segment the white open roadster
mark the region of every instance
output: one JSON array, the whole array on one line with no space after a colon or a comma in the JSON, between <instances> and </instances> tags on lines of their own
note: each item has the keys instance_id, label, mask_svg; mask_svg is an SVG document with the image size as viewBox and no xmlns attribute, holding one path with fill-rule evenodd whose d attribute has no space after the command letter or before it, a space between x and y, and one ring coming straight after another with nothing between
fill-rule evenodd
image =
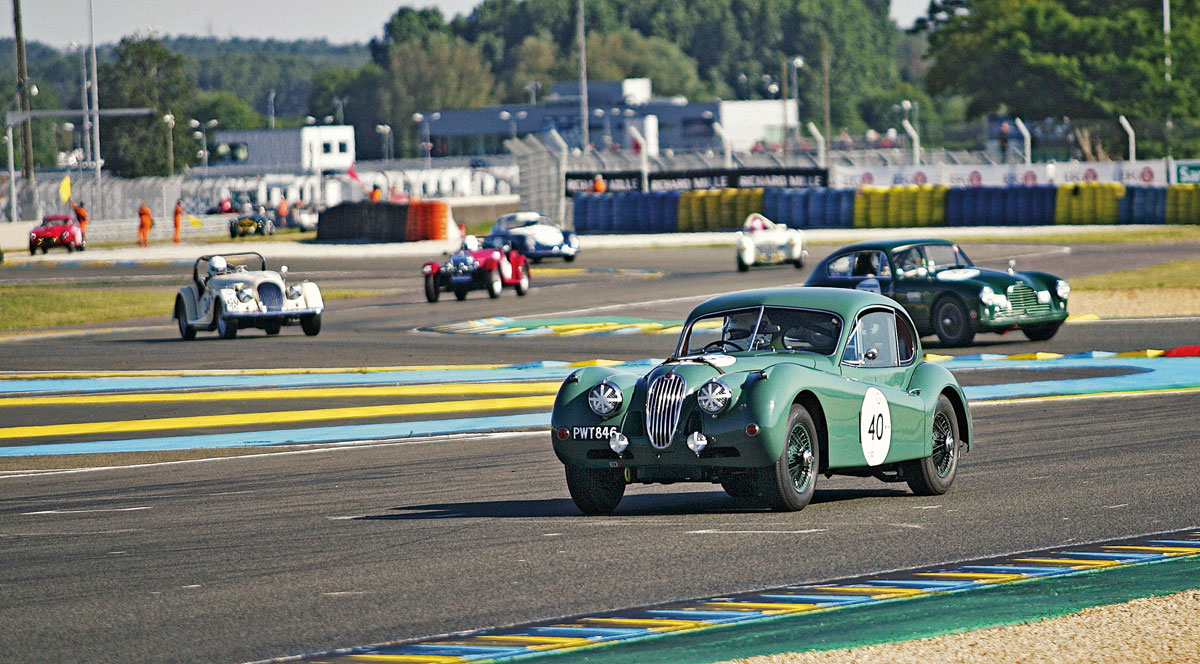
<instances>
[{"instance_id":1,"label":"white open roadster","mask_svg":"<svg viewBox=\"0 0 1200 664\"><path fill-rule=\"evenodd\" d=\"M738 271L747 271L751 266L776 264L790 262L798 269L802 267L807 253L803 231L789 228L783 224L776 223L757 213L752 213L746 218L742 230L738 233L736 243Z\"/></svg>"},{"instance_id":2,"label":"white open roadster","mask_svg":"<svg viewBox=\"0 0 1200 664\"><path fill-rule=\"evenodd\" d=\"M287 266L282 266L279 272L268 270L264 257L256 252L242 252L233 254L202 256L194 264L192 282L178 291L173 312L183 339L193 339L198 329L216 330L222 338L233 339L240 328L261 328L269 335L279 334L282 326L299 324L306 335L313 336L320 332L323 302L319 287L307 280L301 283L285 284L282 275L288 271Z\"/></svg>"}]
</instances>

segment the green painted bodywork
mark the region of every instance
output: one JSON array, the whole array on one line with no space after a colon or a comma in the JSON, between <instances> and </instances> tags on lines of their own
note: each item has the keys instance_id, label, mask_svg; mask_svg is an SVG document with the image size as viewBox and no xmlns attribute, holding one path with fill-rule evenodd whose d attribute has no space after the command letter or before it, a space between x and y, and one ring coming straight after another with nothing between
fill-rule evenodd
<instances>
[{"instance_id":1,"label":"green painted bodywork","mask_svg":"<svg viewBox=\"0 0 1200 664\"><path fill-rule=\"evenodd\" d=\"M1067 302L1058 297L1056 290L1057 276L1038 271L1020 271L1011 273L972 266L979 274L960 280L940 279L937 274L899 276L893 266L892 277L877 278L882 292L901 304L910 315L920 334L927 335L934 333L932 315L937 305L944 297L956 298L964 304L975 330L979 332L1000 332L1016 326L1033 327L1060 323L1067 318ZM862 242L843 247L832 253L814 268L807 282L807 286L833 287L854 289L863 278L829 278L826 268L830 262L848 253L868 250L883 251L890 259L895 252L919 245L937 245L954 246L953 242L937 239L891 239ZM1009 288L1022 283L1035 291L1050 292L1049 310L1044 313L1032 314L1007 310L1002 307L985 305L980 298L982 287L987 286L1000 295L1006 294Z\"/></svg>"},{"instance_id":2,"label":"green painted bodywork","mask_svg":"<svg viewBox=\"0 0 1200 664\"><path fill-rule=\"evenodd\" d=\"M918 339L915 359L904 366L881 369L852 366L840 362L857 316L865 310L887 309L907 318L902 308L889 298L862 291L808 287L737 292L713 298L694 308L684 323L685 332L692 321L707 314L759 305L821 310L843 318L837 349L829 356L811 352L761 350L730 352L720 357L731 364L718 369L694 358L670 359L644 374L603 367L583 367L568 377L558 392L551 417L553 449L564 465L587 468L630 468L633 481L717 481L725 470L764 468L776 462L783 451L791 405L801 403L807 407L820 432L821 470L869 469L859 440L860 414L867 389L875 386L887 397L892 423L891 445L884 461L872 470L891 470L897 462L930 457L932 417L940 394L946 394L958 412L960 438L969 445L973 440L971 420L961 388L952 374L942 366L924 361ZM673 372L684 379L687 387L675 434L666 450L653 449L645 431L644 416L648 388L657 377ZM713 417L698 408L695 391L716 377L733 392L729 406ZM609 417L601 418L588 407L588 391L604 380L620 388L624 401ZM620 458L609 448L607 439L586 440L576 435L574 427L616 426L631 442ZM686 436L696 430L708 438L708 445L699 456L685 445ZM744 429L753 422L761 430L749 437ZM572 435L564 441L557 432L564 428Z\"/></svg>"}]
</instances>

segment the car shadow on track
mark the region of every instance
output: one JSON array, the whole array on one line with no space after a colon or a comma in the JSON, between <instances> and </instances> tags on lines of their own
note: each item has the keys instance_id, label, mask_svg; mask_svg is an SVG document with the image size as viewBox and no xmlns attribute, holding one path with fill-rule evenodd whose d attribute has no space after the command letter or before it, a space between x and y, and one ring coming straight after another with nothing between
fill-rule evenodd
<instances>
[{"instance_id":1,"label":"car shadow on track","mask_svg":"<svg viewBox=\"0 0 1200 664\"><path fill-rule=\"evenodd\" d=\"M583 515L570 499L563 498L431 504L406 506L391 508L388 513L359 516L353 520L415 520L457 518L519 518L578 517ZM625 496L619 507L609 516L651 516L697 514L729 514L765 512L770 510L763 504L750 499L732 498L721 492L706 491L671 494L660 493ZM887 498L909 495L906 491L895 489L833 489L815 492L812 505L868 498Z\"/></svg>"}]
</instances>

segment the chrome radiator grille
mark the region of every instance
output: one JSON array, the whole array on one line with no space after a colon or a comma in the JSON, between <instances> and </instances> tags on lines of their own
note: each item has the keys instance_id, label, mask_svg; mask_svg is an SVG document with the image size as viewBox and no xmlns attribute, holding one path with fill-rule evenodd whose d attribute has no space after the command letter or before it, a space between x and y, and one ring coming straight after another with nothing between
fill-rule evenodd
<instances>
[{"instance_id":1,"label":"chrome radiator grille","mask_svg":"<svg viewBox=\"0 0 1200 664\"><path fill-rule=\"evenodd\" d=\"M258 289L259 298L268 311L279 311L282 309L283 299L282 292L279 286L272 282L264 282L259 284Z\"/></svg>"},{"instance_id":2,"label":"chrome radiator grille","mask_svg":"<svg viewBox=\"0 0 1200 664\"><path fill-rule=\"evenodd\" d=\"M1021 285L1016 285L1010 289L1008 296L1012 309L1013 313L1018 314L1023 313L1027 315L1039 315L1048 313L1052 310L1048 303L1044 304L1038 302L1036 292L1027 286Z\"/></svg>"},{"instance_id":3,"label":"chrome radiator grille","mask_svg":"<svg viewBox=\"0 0 1200 664\"><path fill-rule=\"evenodd\" d=\"M653 447L663 449L669 446L676 429L683 400L686 393L686 381L681 377L671 372L658 378L650 385L647 396L645 417L647 434Z\"/></svg>"}]
</instances>

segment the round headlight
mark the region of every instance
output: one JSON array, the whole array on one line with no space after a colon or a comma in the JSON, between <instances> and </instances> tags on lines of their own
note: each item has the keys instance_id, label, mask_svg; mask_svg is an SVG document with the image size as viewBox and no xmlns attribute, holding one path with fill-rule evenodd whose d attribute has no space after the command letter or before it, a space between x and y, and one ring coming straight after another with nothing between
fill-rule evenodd
<instances>
[{"instance_id":1,"label":"round headlight","mask_svg":"<svg viewBox=\"0 0 1200 664\"><path fill-rule=\"evenodd\" d=\"M1061 300L1066 301L1068 298L1071 290L1069 284L1065 281L1060 279L1056 283L1056 293Z\"/></svg>"},{"instance_id":2,"label":"round headlight","mask_svg":"<svg viewBox=\"0 0 1200 664\"><path fill-rule=\"evenodd\" d=\"M622 405L623 397L619 388L608 381L604 381L591 388L588 397L588 405L595 414L601 417L608 417Z\"/></svg>"},{"instance_id":3,"label":"round headlight","mask_svg":"<svg viewBox=\"0 0 1200 664\"><path fill-rule=\"evenodd\" d=\"M980 296L982 303L989 306L993 304L995 300L995 292L990 286L985 286L981 289Z\"/></svg>"},{"instance_id":4,"label":"round headlight","mask_svg":"<svg viewBox=\"0 0 1200 664\"><path fill-rule=\"evenodd\" d=\"M248 303L254 300L253 294L249 290L243 289L239 289L237 292L237 296L240 301L244 303Z\"/></svg>"},{"instance_id":5,"label":"round headlight","mask_svg":"<svg viewBox=\"0 0 1200 664\"><path fill-rule=\"evenodd\" d=\"M707 414L716 415L725 409L729 404L732 398L732 392L728 387L718 380L713 379L704 384L697 393L697 401L700 408Z\"/></svg>"},{"instance_id":6,"label":"round headlight","mask_svg":"<svg viewBox=\"0 0 1200 664\"><path fill-rule=\"evenodd\" d=\"M294 300L300 298L302 294L302 290L300 286L296 284L291 284L287 289L287 297Z\"/></svg>"}]
</instances>

